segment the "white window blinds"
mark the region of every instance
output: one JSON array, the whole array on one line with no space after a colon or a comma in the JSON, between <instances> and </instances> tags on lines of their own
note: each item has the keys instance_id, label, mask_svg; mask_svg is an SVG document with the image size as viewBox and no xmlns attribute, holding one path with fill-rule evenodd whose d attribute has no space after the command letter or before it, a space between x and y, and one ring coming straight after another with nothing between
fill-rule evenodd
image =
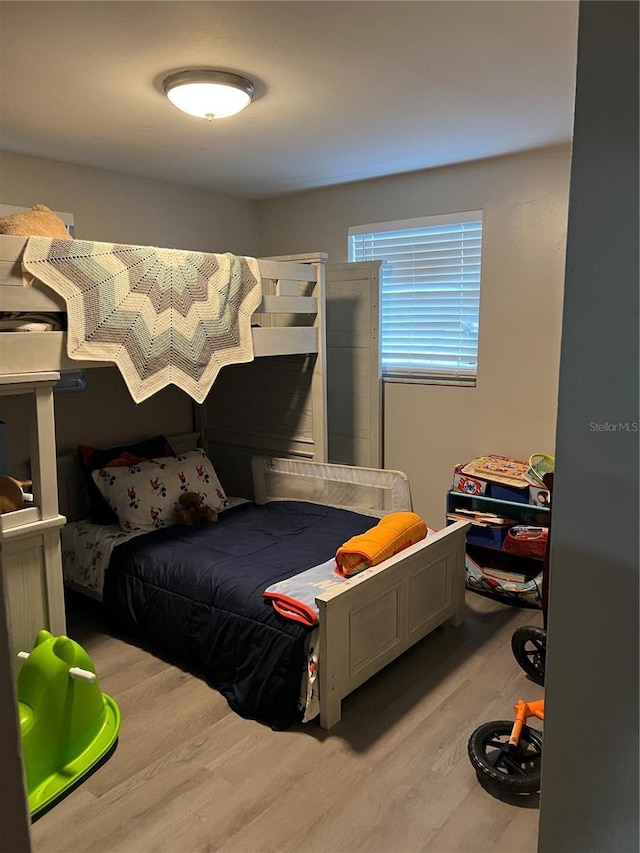
<instances>
[{"instance_id":1,"label":"white window blinds","mask_svg":"<svg viewBox=\"0 0 640 853\"><path fill-rule=\"evenodd\" d=\"M349 231L349 261L384 261L381 278L381 356L383 376L388 379L463 383L476 383L482 238L482 211L469 212L352 227Z\"/></svg>"}]
</instances>

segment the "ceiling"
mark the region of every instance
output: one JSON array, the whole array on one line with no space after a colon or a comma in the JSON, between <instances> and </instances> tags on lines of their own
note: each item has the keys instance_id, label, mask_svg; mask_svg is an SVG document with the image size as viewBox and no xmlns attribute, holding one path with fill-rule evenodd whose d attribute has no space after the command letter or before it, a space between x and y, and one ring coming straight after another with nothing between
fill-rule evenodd
<instances>
[{"instance_id":1,"label":"ceiling","mask_svg":"<svg viewBox=\"0 0 640 853\"><path fill-rule=\"evenodd\" d=\"M4 2L0 2L1 148L35 156L216 189L247 198L262 198L304 189L461 162L558 143L571 139L577 39L577 2L560 0L523 2L438 2L297 0L293 2ZM212 67L249 76L257 90L253 103L237 116L208 123L178 111L162 94L161 80L168 73L190 67Z\"/></svg>"}]
</instances>

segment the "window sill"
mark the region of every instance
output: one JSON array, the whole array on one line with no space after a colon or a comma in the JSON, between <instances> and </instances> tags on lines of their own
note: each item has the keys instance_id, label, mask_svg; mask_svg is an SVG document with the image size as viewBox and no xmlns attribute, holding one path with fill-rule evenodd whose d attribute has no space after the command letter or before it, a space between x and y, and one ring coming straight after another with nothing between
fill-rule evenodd
<instances>
[{"instance_id":1,"label":"window sill","mask_svg":"<svg viewBox=\"0 0 640 853\"><path fill-rule=\"evenodd\" d=\"M382 378L383 383L396 384L435 385L446 386L469 387L476 387L476 377L433 376L401 376L383 375Z\"/></svg>"}]
</instances>

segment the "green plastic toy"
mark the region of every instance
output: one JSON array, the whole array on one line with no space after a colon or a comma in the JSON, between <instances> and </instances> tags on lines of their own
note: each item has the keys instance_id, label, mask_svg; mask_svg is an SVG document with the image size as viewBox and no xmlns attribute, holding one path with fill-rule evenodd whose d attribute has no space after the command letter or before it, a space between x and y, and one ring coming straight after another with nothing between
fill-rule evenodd
<instances>
[{"instance_id":1,"label":"green plastic toy","mask_svg":"<svg viewBox=\"0 0 640 853\"><path fill-rule=\"evenodd\" d=\"M32 818L54 803L81 780L114 747L120 728L120 712L115 700L101 692L92 660L80 645L64 635L57 637L42 629L37 635L32 653L20 652L19 656L25 661L18 678L17 688L23 759L25 769L29 808Z\"/></svg>"}]
</instances>

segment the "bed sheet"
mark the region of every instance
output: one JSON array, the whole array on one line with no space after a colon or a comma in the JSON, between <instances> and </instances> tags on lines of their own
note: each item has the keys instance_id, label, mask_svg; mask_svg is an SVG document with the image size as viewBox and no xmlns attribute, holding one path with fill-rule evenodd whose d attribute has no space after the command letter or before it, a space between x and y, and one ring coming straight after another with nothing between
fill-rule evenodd
<instances>
[{"instance_id":1,"label":"bed sheet","mask_svg":"<svg viewBox=\"0 0 640 853\"><path fill-rule=\"evenodd\" d=\"M93 597L102 598L105 571L108 566L113 548L118 544L134 537L140 533L125 533L118 524L102 525L93 523L86 519L68 523L61 529L61 543L63 576L66 583L84 590Z\"/></svg>"}]
</instances>

